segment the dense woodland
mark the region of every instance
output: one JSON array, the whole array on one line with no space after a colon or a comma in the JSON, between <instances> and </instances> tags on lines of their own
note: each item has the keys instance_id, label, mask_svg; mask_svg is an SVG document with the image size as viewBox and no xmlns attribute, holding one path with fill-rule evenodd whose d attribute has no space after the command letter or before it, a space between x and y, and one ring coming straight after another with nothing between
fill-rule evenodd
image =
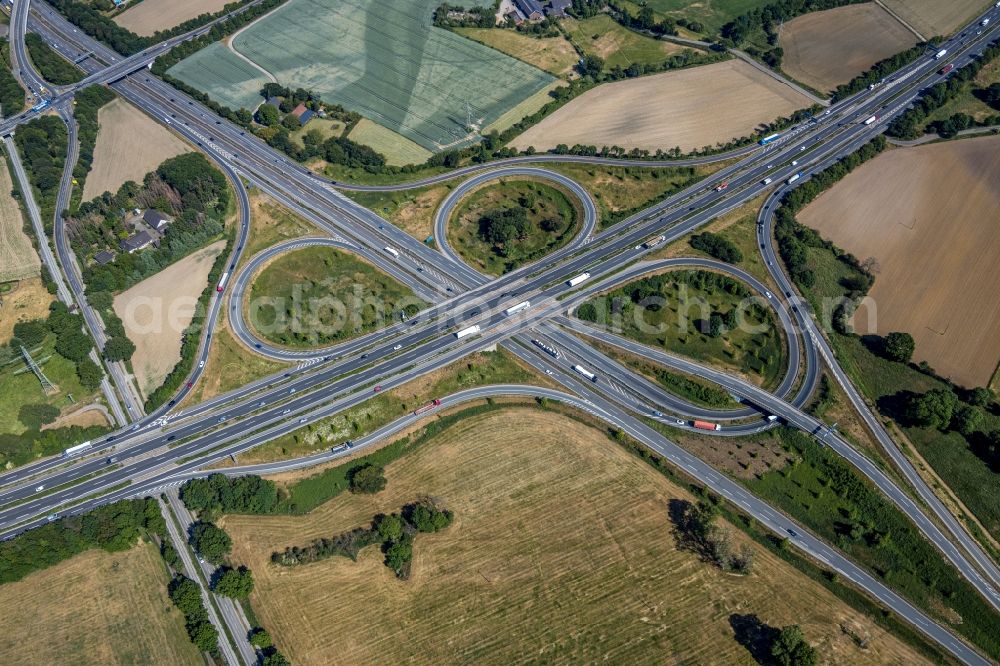
<instances>
[{"instance_id":1,"label":"dense woodland","mask_svg":"<svg viewBox=\"0 0 1000 666\"><path fill-rule=\"evenodd\" d=\"M57 85L66 85L75 83L84 78L83 72L65 59L50 47L39 35L30 32L25 34L25 43L31 62L45 80Z\"/></svg>"},{"instance_id":2,"label":"dense woodland","mask_svg":"<svg viewBox=\"0 0 1000 666\"><path fill-rule=\"evenodd\" d=\"M47 231L51 232L55 203L67 153L68 143L67 128L59 117L49 115L38 117L20 126L14 136L15 142L23 159L32 185L38 190L39 206L42 212L42 219Z\"/></svg>"},{"instance_id":3,"label":"dense woodland","mask_svg":"<svg viewBox=\"0 0 1000 666\"><path fill-rule=\"evenodd\" d=\"M9 50L9 41L5 38L0 38L0 105L3 117L9 117L18 113L24 108L26 100L25 92L12 73Z\"/></svg>"}]
</instances>

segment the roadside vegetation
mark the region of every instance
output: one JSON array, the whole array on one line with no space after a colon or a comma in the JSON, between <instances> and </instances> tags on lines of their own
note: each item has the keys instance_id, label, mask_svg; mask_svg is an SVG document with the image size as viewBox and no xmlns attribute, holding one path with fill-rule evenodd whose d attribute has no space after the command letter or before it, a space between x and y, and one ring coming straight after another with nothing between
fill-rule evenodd
<instances>
[{"instance_id":1,"label":"roadside vegetation","mask_svg":"<svg viewBox=\"0 0 1000 666\"><path fill-rule=\"evenodd\" d=\"M574 196L561 187L530 180L503 180L498 183L488 184L467 195L456 207L448 224L449 243L471 265L488 274L499 275L541 258L571 241L581 227L583 214Z\"/></svg>"},{"instance_id":2,"label":"roadside vegetation","mask_svg":"<svg viewBox=\"0 0 1000 666\"><path fill-rule=\"evenodd\" d=\"M13 75L10 57L10 48L9 41L5 37L0 39L0 104L4 117L12 117L24 109L26 102L26 95L24 90Z\"/></svg>"},{"instance_id":3,"label":"roadside vegetation","mask_svg":"<svg viewBox=\"0 0 1000 666\"><path fill-rule=\"evenodd\" d=\"M293 250L276 258L256 275L248 297L250 323L262 337L277 344L292 347L315 347L346 340L388 326L405 316L411 316L427 306L404 285L352 254L325 246L316 246Z\"/></svg>"},{"instance_id":4,"label":"roadside vegetation","mask_svg":"<svg viewBox=\"0 0 1000 666\"><path fill-rule=\"evenodd\" d=\"M66 127L60 118L50 115L41 116L19 126L14 136L15 143L24 161L24 165L35 194L44 228L50 235L52 231L57 194L67 153L68 139Z\"/></svg>"},{"instance_id":5,"label":"roadside vegetation","mask_svg":"<svg viewBox=\"0 0 1000 666\"><path fill-rule=\"evenodd\" d=\"M66 60L49 46L39 35L30 32L25 34L25 45L32 63L42 78L54 85L67 85L76 83L84 78L83 72Z\"/></svg>"},{"instance_id":6,"label":"roadside vegetation","mask_svg":"<svg viewBox=\"0 0 1000 666\"><path fill-rule=\"evenodd\" d=\"M643 344L664 349L694 359L736 370L753 378L767 386L776 383L782 370L783 342L771 312L759 299L749 300L756 295L738 281L727 276L705 271L675 271L640 279L619 287L607 294L587 301L577 308L576 317L608 328Z\"/></svg>"},{"instance_id":7,"label":"roadside vegetation","mask_svg":"<svg viewBox=\"0 0 1000 666\"><path fill-rule=\"evenodd\" d=\"M115 93L105 86L93 85L77 92L74 97L75 104L74 111L74 116L78 125L79 153L77 162L73 170L73 177L75 181L70 207L75 208L84 189L86 179L92 167L96 141L99 128L98 121L98 113L101 108L116 98Z\"/></svg>"}]
</instances>

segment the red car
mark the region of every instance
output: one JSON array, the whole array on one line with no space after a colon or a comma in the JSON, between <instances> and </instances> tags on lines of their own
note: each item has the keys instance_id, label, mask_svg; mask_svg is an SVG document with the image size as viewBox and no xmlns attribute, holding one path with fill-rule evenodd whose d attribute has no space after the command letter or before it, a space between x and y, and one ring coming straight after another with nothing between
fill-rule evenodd
<instances>
[{"instance_id":1,"label":"red car","mask_svg":"<svg viewBox=\"0 0 1000 666\"><path fill-rule=\"evenodd\" d=\"M380 392L382 389L381 385L376 385L374 388L374 392Z\"/></svg>"},{"instance_id":2,"label":"red car","mask_svg":"<svg viewBox=\"0 0 1000 666\"><path fill-rule=\"evenodd\" d=\"M193 386L193 382L187 382L186 384L187 388L192 388Z\"/></svg>"}]
</instances>

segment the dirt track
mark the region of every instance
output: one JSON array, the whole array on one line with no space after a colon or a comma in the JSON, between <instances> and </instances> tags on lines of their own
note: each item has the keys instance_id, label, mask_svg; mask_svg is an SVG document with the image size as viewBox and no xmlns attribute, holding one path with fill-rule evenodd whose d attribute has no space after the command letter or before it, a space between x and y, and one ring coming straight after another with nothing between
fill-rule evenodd
<instances>
[{"instance_id":1,"label":"dirt track","mask_svg":"<svg viewBox=\"0 0 1000 666\"><path fill-rule=\"evenodd\" d=\"M1000 181L1000 137L988 137L889 151L854 172L800 213L799 220L863 260L874 255L880 267L870 295L878 309L875 330L880 334L896 331L911 332L916 342L915 361L925 360L939 373L967 387L986 385L1000 358L1000 248L996 226L1000 216L1000 195L994 184ZM860 334L868 331L863 309L854 323Z\"/></svg>"},{"instance_id":2,"label":"dirt track","mask_svg":"<svg viewBox=\"0 0 1000 666\"><path fill-rule=\"evenodd\" d=\"M137 347L131 363L142 395L146 397L159 386L180 359L181 335L193 318L193 305L204 289L214 258L224 249L225 241L218 241L184 258L115 297L114 310L123 321L128 336Z\"/></svg>"},{"instance_id":3,"label":"dirt track","mask_svg":"<svg viewBox=\"0 0 1000 666\"><path fill-rule=\"evenodd\" d=\"M809 99L737 59L724 62L601 85L570 102L513 140L510 144L520 150L532 146L539 150L547 150L559 144L616 145L626 148L667 149L678 147L686 151L752 134L756 126L810 105Z\"/></svg>"},{"instance_id":4,"label":"dirt track","mask_svg":"<svg viewBox=\"0 0 1000 666\"><path fill-rule=\"evenodd\" d=\"M783 26L779 43L784 50L781 68L794 78L822 92L827 92L870 68L872 64L908 48L917 42L917 37L881 7L872 2L810 13L797 17Z\"/></svg>"},{"instance_id":5,"label":"dirt track","mask_svg":"<svg viewBox=\"0 0 1000 666\"><path fill-rule=\"evenodd\" d=\"M123 183L129 180L141 182L145 174L155 169L164 160L188 151L188 145L140 111L121 99L115 99L99 111L98 116L100 128L95 146L93 167L84 184L83 200L88 201L106 191L116 192Z\"/></svg>"}]
</instances>

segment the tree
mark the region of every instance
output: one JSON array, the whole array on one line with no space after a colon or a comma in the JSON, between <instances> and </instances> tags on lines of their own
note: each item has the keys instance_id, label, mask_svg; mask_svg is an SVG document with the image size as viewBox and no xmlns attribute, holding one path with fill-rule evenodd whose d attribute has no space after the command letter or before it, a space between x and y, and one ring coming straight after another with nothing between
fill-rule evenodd
<instances>
[{"instance_id":1,"label":"tree","mask_svg":"<svg viewBox=\"0 0 1000 666\"><path fill-rule=\"evenodd\" d=\"M237 569L229 567L224 567L214 583L213 591L221 595L236 599L245 598L253 591L254 585L252 573L247 567L242 566Z\"/></svg>"},{"instance_id":2,"label":"tree","mask_svg":"<svg viewBox=\"0 0 1000 666\"><path fill-rule=\"evenodd\" d=\"M397 540L402 536L404 529L404 520L397 514L384 515L379 518L377 522L377 530L383 541L393 541Z\"/></svg>"},{"instance_id":3,"label":"tree","mask_svg":"<svg viewBox=\"0 0 1000 666\"><path fill-rule=\"evenodd\" d=\"M231 551L232 543L228 534L223 530L212 523L199 521L192 528L190 541L193 548L210 562L214 564L221 564Z\"/></svg>"},{"instance_id":4,"label":"tree","mask_svg":"<svg viewBox=\"0 0 1000 666\"><path fill-rule=\"evenodd\" d=\"M295 130L301 128L301 123L300 119L293 114L289 113L283 118L281 122L282 126L290 130Z\"/></svg>"},{"instance_id":5,"label":"tree","mask_svg":"<svg viewBox=\"0 0 1000 666\"><path fill-rule=\"evenodd\" d=\"M349 486L351 491L356 494L374 494L385 488L387 482L384 476L384 469L371 463L367 463L354 467L348 473Z\"/></svg>"},{"instance_id":6,"label":"tree","mask_svg":"<svg viewBox=\"0 0 1000 666\"><path fill-rule=\"evenodd\" d=\"M272 648L266 652L262 661L262 666L290 666L290 662L278 651Z\"/></svg>"},{"instance_id":7,"label":"tree","mask_svg":"<svg viewBox=\"0 0 1000 666\"><path fill-rule=\"evenodd\" d=\"M258 121L263 125L270 127L278 123L279 119L279 110L270 104L264 104L259 107L257 114Z\"/></svg>"},{"instance_id":8,"label":"tree","mask_svg":"<svg viewBox=\"0 0 1000 666\"><path fill-rule=\"evenodd\" d=\"M96 390L100 385L103 375L101 368L88 357L83 359L76 364L76 372L82 386L87 389L92 390Z\"/></svg>"},{"instance_id":9,"label":"tree","mask_svg":"<svg viewBox=\"0 0 1000 666\"><path fill-rule=\"evenodd\" d=\"M79 362L86 358L92 348L90 338L79 330L74 329L60 334L56 341L55 346L56 351L65 358L75 362Z\"/></svg>"},{"instance_id":10,"label":"tree","mask_svg":"<svg viewBox=\"0 0 1000 666\"><path fill-rule=\"evenodd\" d=\"M32 348L42 343L45 337L48 332L48 328L42 320L32 320L31 321L19 322L14 325L13 330L13 335L27 348Z\"/></svg>"},{"instance_id":11,"label":"tree","mask_svg":"<svg viewBox=\"0 0 1000 666\"><path fill-rule=\"evenodd\" d=\"M600 74L604 66L604 60L598 56L591 54L586 54L581 60L578 66L581 75L596 77Z\"/></svg>"},{"instance_id":12,"label":"tree","mask_svg":"<svg viewBox=\"0 0 1000 666\"><path fill-rule=\"evenodd\" d=\"M950 427L963 435L968 436L977 431L982 429L985 419L984 413L981 408L970 405L960 405L954 412Z\"/></svg>"},{"instance_id":13,"label":"tree","mask_svg":"<svg viewBox=\"0 0 1000 666\"><path fill-rule=\"evenodd\" d=\"M726 238L710 232L705 232L691 237L689 241L691 246L696 249L700 250L716 258L729 263L740 263L743 259L743 255L739 248Z\"/></svg>"},{"instance_id":14,"label":"tree","mask_svg":"<svg viewBox=\"0 0 1000 666\"><path fill-rule=\"evenodd\" d=\"M883 354L890 359L899 362L906 363L911 360L914 350L915 345L914 340L910 334L903 332L891 332L883 338L882 345Z\"/></svg>"},{"instance_id":15,"label":"tree","mask_svg":"<svg viewBox=\"0 0 1000 666\"><path fill-rule=\"evenodd\" d=\"M985 407L995 399L995 395L991 389L982 387L978 387L971 390L968 399L970 404L980 407Z\"/></svg>"},{"instance_id":16,"label":"tree","mask_svg":"<svg viewBox=\"0 0 1000 666\"><path fill-rule=\"evenodd\" d=\"M511 209L501 209L490 211L479 218L478 225L478 235L484 242L488 243L506 257L510 254L514 242L527 236L531 229L531 225L523 208L513 208Z\"/></svg>"},{"instance_id":17,"label":"tree","mask_svg":"<svg viewBox=\"0 0 1000 666\"><path fill-rule=\"evenodd\" d=\"M262 650L269 648L273 645L273 640L269 633L262 627L258 627L251 630L248 638L251 645Z\"/></svg>"},{"instance_id":18,"label":"tree","mask_svg":"<svg viewBox=\"0 0 1000 666\"><path fill-rule=\"evenodd\" d=\"M385 558L385 565L390 568L398 574L402 571L405 566L412 560L412 542L408 539L404 538L391 544L386 551Z\"/></svg>"},{"instance_id":19,"label":"tree","mask_svg":"<svg viewBox=\"0 0 1000 666\"><path fill-rule=\"evenodd\" d=\"M933 389L924 394L912 396L907 406L906 414L909 419L918 425L925 427L933 427L943 430L948 427L952 420L953 414L958 402L958 398L952 391L945 389Z\"/></svg>"},{"instance_id":20,"label":"tree","mask_svg":"<svg viewBox=\"0 0 1000 666\"><path fill-rule=\"evenodd\" d=\"M818 657L815 649L807 643L801 629L798 625L791 625L781 629L771 647L771 654L778 666L815 666Z\"/></svg>"},{"instance_id":21,"label":"tree","mask_svg":"<svg viewBox=\"0 0 1000 666\"><path fill-rule=\"evenodd\" d=\"M445 528L452 522L453 516L451 512L446 510L439 510L430 500L409 505L404 508L404 515L409 523L413 525L419 532L432 533Z\"/></svg>"},{"instance_id":22,"label":"tree","mask_svg":"<svg viewBox=\"0 0 1000 666\"><path fill-rule=\"evenodd\" d=\"M110 362L130 360L136 348L133 342L126 336L119 335L109 338L105 344L104 353L104 357Z\"/></svg>"},{"instance_id":23,"label":"tree","mask_svg":"<svg viewBox=\"0 0 1000 666\"><path fill-rule=\"evenodd\" d=\"M52 405L44 403L38 403L36 404L25 404L20 407L18 414L18 420L26 427L33 430L38 430L44 425L52 422L59 416L60 410L56 407Z\"/></svg>"}]
</instances>

